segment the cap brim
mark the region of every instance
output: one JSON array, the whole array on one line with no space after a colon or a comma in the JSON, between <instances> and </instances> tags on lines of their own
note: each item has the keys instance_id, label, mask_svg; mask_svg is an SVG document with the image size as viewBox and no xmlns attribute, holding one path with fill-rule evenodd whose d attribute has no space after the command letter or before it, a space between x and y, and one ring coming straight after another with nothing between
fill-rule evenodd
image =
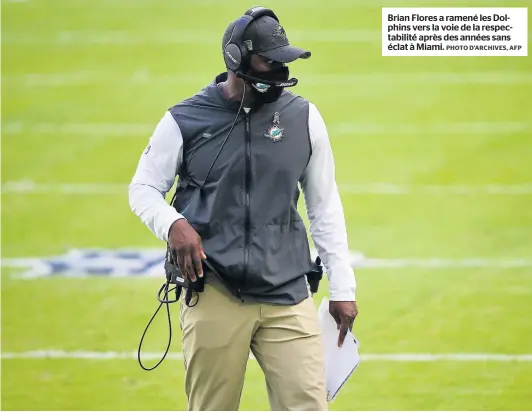
<instances>
[{"instance_id":1,"label":"cap brim","mask_svg":"<svg viewBox=\"0 0 532 412\"><path fill-rule=\"evenodd\" d=\"M284 63L288 63L294 61L299 58L303 59L307 59L311 56L310 52L299 48L288 45L265 51L260 51L256 53L271 60Z\"/></svg>"}]
</instances>

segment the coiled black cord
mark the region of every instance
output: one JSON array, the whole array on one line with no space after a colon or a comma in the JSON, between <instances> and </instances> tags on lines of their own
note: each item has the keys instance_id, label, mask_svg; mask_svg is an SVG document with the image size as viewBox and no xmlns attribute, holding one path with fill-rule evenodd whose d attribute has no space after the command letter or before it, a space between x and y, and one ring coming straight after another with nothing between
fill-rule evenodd
<instances>
[{"instance_id":1,"label":"coiled black cord","mask_svg":"<svg viewBox=\"0 0 532 412\"><path fill-rule=\"evenodd\" d=\"M172 336L172 329L170 312L169 305L171 303L177 302L179 298L178 293L178 286L168 289L170 284L168 280L158 291L157 298L160 303L158 307L152 316L147 325L141 337L138 349L138 361L141 368L147 371L151 371L160 365L165 358L169 350L171 344ZM150 368L145 367L142 363L141 358L141 347L145 336L149 327L157 314L161 308L163 304L166 304L167 314L169 329L169 338L167 346L165 351L162 357L158 363L154 366ZM176 299L171 301L168 298L169 292L176 290ZM161 299L160 295L164 289L164 300Z\"/></svg>"},{"instance_id":2,"label":"coiled black cord","mask_svg":"<svg viewBox=\"0 0 532 412\"><path fill-rule=\"evenodd\" d=\"M177 285L169 290L170 281L168 281L162 285L157 294L157 298L160 303L156 310L149 321L141 337L139 344L137 356L138 362L142 369L149 371L153 370L160 365L167 355L171 346L172 336L172 328L170 311L169 306L172 303L178 302L182 287ZM169 328L169 340L165 351L162 357L157 364L150 368L144 366L141 360L141 347L146 334L152 322L161 308L163 304L166 304L168 324ZM188 307L195 307L199 301L199 293L196 291L197 298L194 304L190 305L193 290L189 287L186 295L185 302ZM175 291L176 298L173 300L169 300L168 296L170 292ZM161 299L161 293L164 289L164 299Z\"/></svg>"}]
</instances>

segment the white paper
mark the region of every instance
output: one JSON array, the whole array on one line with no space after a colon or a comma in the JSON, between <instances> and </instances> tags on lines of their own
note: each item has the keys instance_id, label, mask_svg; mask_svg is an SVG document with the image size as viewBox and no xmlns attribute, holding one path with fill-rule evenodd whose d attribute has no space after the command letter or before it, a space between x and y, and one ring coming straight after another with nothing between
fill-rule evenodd
<instances>
[{"instance_id":1,"label":"white paper","mask_svg":"<svg viewBox=\"0 0 532 412\"><path fill-rule=\"evenodd\" d=\"M342 347L338 347L338 341L339 331L337 328L336 322L329 311L329 300L324 296L318 312L322 330L322 337L324 346L327 383L327 397L328 401L332 401L336 396L341 388L352 374L360 362L360 356L358 351L359 343L350 331L348 331Z\"/></svg>"}]
</instances>

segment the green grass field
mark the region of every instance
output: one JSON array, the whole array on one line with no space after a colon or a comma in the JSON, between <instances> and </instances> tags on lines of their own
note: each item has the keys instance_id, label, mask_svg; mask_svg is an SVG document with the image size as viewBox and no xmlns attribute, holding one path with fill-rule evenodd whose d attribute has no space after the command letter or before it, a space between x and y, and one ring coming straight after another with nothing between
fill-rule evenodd
<instances>
[{"instance_id":1,"label":"green grass field","mask_svg":"<svg viewBox=\"0 0 532 412\"><path fill-rule=\"evenodd\" d=\"M531 410L532 404L532 61L530 57L381 57L381 6L532 6L532 1L456 0L383 1L363 0L273 0L263 4L276 10L291 42L312 50L311 60L294 63L290 72L301 80L295 91L315 103L325 118L335 154L338 180L345 210L351 250L362 253L374 264L356 269L360 314L353 329L361 342L362 363L330 408L336 410ZM134 359L31 358L27 351L135 352L142 332L157 303L155 295L162 278L44 277L27 280L16 278L20 270L8 264L13 258L60 256L73 248L165 248L128 208L127 186L153 129L167 108L199 90L223 69L220 41L226 25L254 4L249 2L118 0L21 0L2 2L2 410L141 410L186 409L182 361L169 359L153 372L142 371ZM256 362L250 359L241 407L248 410L269 410L264 379ZM144 351L159 352L165 349L167 334L164 315L160 313L148 336ZM176 304L174 308L173 354L181 351ZM316 305L328 288L323 283Z\"/></svg>"}]
</instances>

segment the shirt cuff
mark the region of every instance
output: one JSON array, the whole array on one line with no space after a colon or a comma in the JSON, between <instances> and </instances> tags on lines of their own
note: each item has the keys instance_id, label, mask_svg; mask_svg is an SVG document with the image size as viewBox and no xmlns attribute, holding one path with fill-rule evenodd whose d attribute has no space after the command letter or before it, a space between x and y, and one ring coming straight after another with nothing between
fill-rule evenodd
<instances>
[{"instance_id":1,"label":"shirt cuff","mask_svg":"<svg viewBox=\"0 0 532 412\"><path fill-rule=\"evenodd\" d=\"M166 209L159 217L161 226L160 227L159 237L166 242L168 242L169 236L169 232L170 228L174 222L180 219L184 219L185 217L179 213L173 208Z\"/></svg>"},{"instance_id":2,"label":"shirt cuff","mask_svg":"<svg viewBox=\"0 0 532 412\"><path fill-rule=\"evenodd\" d=\"M351 268L349 271L347 270L340 275L338 271L332 274L329 281L329 293L330 295L329 300L334 301L356 301L356 284L354 274Z\"/></svg>"}]
</instances>

